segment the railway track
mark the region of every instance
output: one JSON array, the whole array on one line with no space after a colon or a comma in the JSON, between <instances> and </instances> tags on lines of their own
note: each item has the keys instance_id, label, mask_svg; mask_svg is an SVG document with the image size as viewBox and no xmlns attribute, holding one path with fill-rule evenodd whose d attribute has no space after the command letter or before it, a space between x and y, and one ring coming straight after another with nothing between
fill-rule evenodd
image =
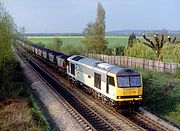
<instances>
[{"instance_id":1,"label":"railway track","mask_svg":"<svg viewBox=\"0 0 180 131\"><path fill-rule=\"evenodd\" d=\"M154 131L168 131L173 130L177 131L176 130L178 131L178 128L174 127L168 127L164 125L163 126L160 122L156 121L155 121L152 119L143 115L144 114L140 111L135 111L137 112L134 112L130 114L122 114L130 120L139 125L147 130Z\"/></svg>"},{"instance_id":2,"label":"railway track","mask_svg":"<svg viewBox=\"0 0 180 131\"><path fill-rule=\"evenodd\" d=\"M123 127L111 121L106 117L104 116L99 112L92 106L89 104L84 104L84 102L79 99L73 99L74 102L69 105L74 107L76 111L81 112L80 116L84 118L84 119L91 124L95 131L96 130L122 130L121 127ZM144 116L141 113L137 112L133 113L135 114L127 115L122 115L116 112L112 113L112 115L114 115L118 117L118 119L123 119L126 124L131 126L133 130L164 130L170 130L162 126L150 119ZM77 117L77 121L79 122L84 121L80 119L82 118ZM111 110L106 107L105 106L105 110L112 112ZM69 111L70 113L72 109L68 106ZM75 114L74 116L79 113L71 113L72 115ZM77 103L82 103L79 105L75 104ZM82 92L82 90L80 90L77 88L80 92ZM75 97L71 92L70 94ZM83 124L81 125L87 125L82 122ZM87 129L92 129L88 127L87 127ZM55 78L52 78L50 75L51 79L53 79ZM78 107L81 107L79 110ZM58 83L56 79L56 83ZM66 81L65 83L68 81L66 80L64 81ZM97 123L99 120L99 124ZM94 102L95 100L97 104L97 102L95 99Z\"/></svg>"},{"instance_id":3,"label":"railway track","mask_svg":"<svg viewBox=\"0 0 180 131\"><path fill-rule=\"evenodd\" d=\"M19 53L21 52L17 49L19 48L13 48L15 49L17 53L27 65L32 70L37 74L38 74L39 78L38 79L46 83L50 88L47 88L51 93L52 91L56 93L58 95L54 95L57 99L69 113L69 115L70 113L72 117L73 115L73 118L79 122L79 126L80 124L82 128L87 131L95 131L96 129L77 112L63 97L55 90L54 89L43 77L42 75L38 73L34 67L28 62L26 55ZM54 94L53 92L52 95Z\"/></svg>"},{"instance_id":4,"label":"railway track","mask_svg":"<svg viewBox=\"0 0 180 131\"><path fill-rule=\"evenodd\" d=\"M165 131L169 130L165 128L152 120L148 119L150 118L145 117L141 114L137 112L132 113L128 114L130 113L123 113L122 115L127 118L131 121L132 121L142 127L146 130L151 131Z\"/></svg>"},{"instance_id":5,"label":"railway track","mask_svg":"<svg viewBox=\"0 0 180 131\"><path fill-rule=\"evenodd\" d=\"M143 123L147 123L145 124L150 126L148 127L152 127L150 128L155 130L162 131L167 131L168 129L161 125L155 122L149 118L144 116L142 113L138 112L134 112L134 113L136 117L137 118L139 118L137 119L143 121Z\"/></svg>"},{"instance_id":6,"label":"railway track","mask_svg":"<svg viewBox=\"0 0 180 131\"><path fill-rule=\"evenodd\" d=\"M85 130L90 130L113 131L111 130L116 131L121 130L120 127L113 127L116 125L113 125L105 120L102 115L99 114L89 107L82 101L81 100L76 98L73 94L69 92L61 85L54 79L44 70L34 62L30 59L29 59L25 54L20 56L22 57L27 60L27 61L30 65L41 77L45 81L50 85L55 92L65 101L62 103L64 106L69 112L79 123L84 129ZM18 53L19 54L20 54L19 50Z\"/></svg>"}]
</instances>

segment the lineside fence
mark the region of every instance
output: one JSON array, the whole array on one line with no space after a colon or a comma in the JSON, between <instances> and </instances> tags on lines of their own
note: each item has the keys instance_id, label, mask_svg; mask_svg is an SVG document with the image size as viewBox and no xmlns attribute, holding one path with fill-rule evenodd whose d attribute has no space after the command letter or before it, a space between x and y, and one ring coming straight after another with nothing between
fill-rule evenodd
<instances>
[{"instance_id":1,"label":"lineside fence","mask_svg":"<svg viewBox=\"0 0 180 131\"><path fill-rule=\"evenodd\" d=\"M178 67L179 68L180 68L180 64L171 62L172 63L166 62L150 60L141 58L130 57L124 56L111 56L100 54L85 54L86 56L97 60L104 61L108 63L117 65L121 66L136 67L144 69L157 71L160 72L170 72L174 73Z\"/></svg>"}]
</instances>

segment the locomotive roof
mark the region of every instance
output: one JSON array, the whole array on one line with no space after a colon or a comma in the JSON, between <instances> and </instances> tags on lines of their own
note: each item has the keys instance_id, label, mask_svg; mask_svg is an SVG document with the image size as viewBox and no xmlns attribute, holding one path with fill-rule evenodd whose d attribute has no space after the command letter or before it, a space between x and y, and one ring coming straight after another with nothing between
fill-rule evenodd
<instances>
[{"instance_id":1,"label":"locomotive roof","mask_svg":"<svg viewBox=\"0 0 180 131\"><path fill-rule=\"evenodd\" d=\"M135 75L139 75L140 73L134 70L127 67L124 67L116 66L116 68L114 68L108 72L110 72L118 75L125 74L123 75L128 74Z\"/></svg>"},{"instance_id":2,"label":"locomotive roof","mask_svg":"<svg viewBox=\"0 0 180 131\"><path fill-rule=\"evenodd\" d=\"M99 64L95 67L102 69L103 69L111 73L119 75L118 74L120 75L121 74L128 74L130 73L136 75L140 74L136 71L127 67L113 65L108 63L101 63Z\"/></svg>"},{"instance_id":3,"label":"locomotive roof","mask_svg":"<svg viewBox=\"0 0 180 131\"><path fill-rule=\"evenodd\" d=\"M94 67L95 66L100 63L102 63L102 61L100 61L86 57L78 55L74 55L70 57L67 59L77 61L80 63L90 66Z\"/></svg>"},{"instance_id":4,"label":"locomotive roof","mask_svg":"<svg viewBox=\"0 0 180 131\"><path fill-rule=\"evenodd\" d=\"M130 73L136 75L140 74L136 71L127 67L113 65L102 61L100 61L86 57L77 55L74 55L68 58L68 59L72 60L77 61L80 63L90 66L100 69L101 69L108 72L115 74L128 74Z\"/></svg>"}]
</instances>

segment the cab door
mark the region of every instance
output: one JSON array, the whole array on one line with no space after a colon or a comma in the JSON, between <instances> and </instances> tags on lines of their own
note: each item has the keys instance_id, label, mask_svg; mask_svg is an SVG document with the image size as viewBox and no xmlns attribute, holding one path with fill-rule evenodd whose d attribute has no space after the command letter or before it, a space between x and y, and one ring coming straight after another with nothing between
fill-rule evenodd
<instances>
[{"instance_id":1,"label":"cab door","mask_svg":"<svg viewBox=\"0 0 180 131\"><path fill-rule=\"evenodd\" d=\"M106 92L107 94L111 94L113 96L115 92L115 84L114 77L110 76L107 75L107 85Z\"/></svg>"}]
</instances>

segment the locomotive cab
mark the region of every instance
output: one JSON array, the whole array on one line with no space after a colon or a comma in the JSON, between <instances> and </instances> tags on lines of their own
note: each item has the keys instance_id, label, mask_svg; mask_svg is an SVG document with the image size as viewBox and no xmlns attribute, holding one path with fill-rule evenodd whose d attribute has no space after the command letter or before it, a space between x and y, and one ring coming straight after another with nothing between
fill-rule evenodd
<instances>
[{"instance_id":1,"label":"locomotive cab","mask_svg":"<svg viewBox=\"0 0 180 131\"><path fill-rule=\"evenodd\" d=\"M113 99L115 103L114 104L119 107L125 107L131 105L129 104L137 105L137 106L141 103L142 99L142 93L143 88L142 81L142 77L140 73L134 70L124 67L120 68L115 68L111 70L107 73L107 92L106 92L112 100Z\"/></svg>"},{"instance_id":2,"label":"locomotive cab","mask_svg":"<svg viewBox=\"0 0 180 131\"><path fill-rule=\"evenodd\" d=\"M122 76L117 76L117 99L122 99L124 101L133 100L131 99L136 100L142 100L142 83L141 76L139 75L120 75Z\"/></svg>"}]
</instances>

